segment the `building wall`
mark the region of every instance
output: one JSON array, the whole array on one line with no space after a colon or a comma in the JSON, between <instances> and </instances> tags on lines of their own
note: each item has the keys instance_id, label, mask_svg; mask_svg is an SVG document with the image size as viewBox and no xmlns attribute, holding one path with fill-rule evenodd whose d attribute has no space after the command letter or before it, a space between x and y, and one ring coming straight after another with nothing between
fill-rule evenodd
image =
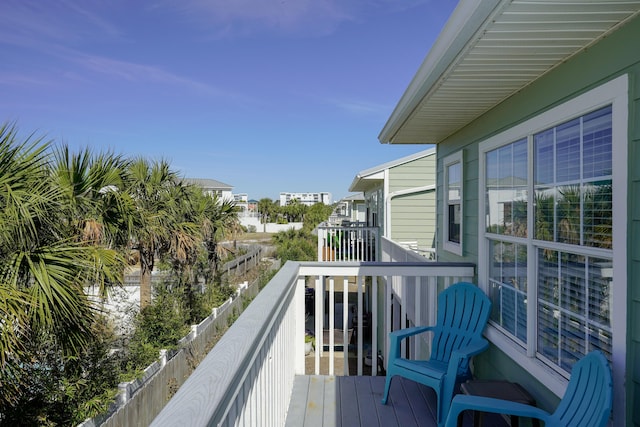
<instances>
[{"instance_id":1,"label":"building wall","mask_svg":"<svg viewBox=\"0 0 640 427\"><path fill-rule=\"evenodd\" d=\"M389 172L388 197L390 196L391 222L390 238L397 242L417 242L419 249L435 248L436 222L436 202L435 189L425 191L422 187L435 185L436 175L436 153L390 168ZM408 194L401 194L412 189L416 191ZM394 196L394 192L399 194Z\"/></svg>"},{"instance_id":2,"label":"building wall","mask_svg":"<svg viewBox=\"0 0 640 427\"><path fill-rule=\"evenodd\" d=\"M637 279L640 275L640 198L634 195L640 195L640 155L640 51L637 46L640 39L640 17L635 19L587 50L575 56L546 75L508 99L465 128L453 135L438 146L438 176L443 176L442 158L463 149L463 180L464 184L463 215L463 253L461 257L443 250L439 250L439 261L478 261L478 172L479 168L478 143L493 135L497 134L623 74L628 74L629 82L628 195L627 228L628 232L627 301L628 322L627 327L626 417L627 425L640 425L640 408L637 404L640 398L640 283ZM496 378L507 377L527 385L537 399L540 406L553 410L558 400L539 383L493 345L490 350L476 359L475 366L479 376ZM442 227L443 213L443 201L441 195L438 200L438 224ZM442 195L442 182L438 182L438 194Z\"/></svg>"},{"instance_id":3,"label":"building wall","mask_svg":"<svg viewBox=\"0 0 640 427\"><path fill-rule=\"evenodd\" d=\"M332 203L331 198L331 193L326 192L308 193L295 193L282 192L280 195L280 206L286 206L290 200L296 199L302 204L310 206L317 203L322 203L326 205L330 205Z\"/></svg>"}]
</instances>

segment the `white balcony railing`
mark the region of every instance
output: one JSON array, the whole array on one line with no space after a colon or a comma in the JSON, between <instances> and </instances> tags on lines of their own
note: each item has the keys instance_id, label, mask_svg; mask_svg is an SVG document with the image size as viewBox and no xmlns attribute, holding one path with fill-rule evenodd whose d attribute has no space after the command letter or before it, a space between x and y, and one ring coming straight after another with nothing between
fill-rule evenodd
<instances>
[{"instance_id":1,"label":"white balcony railing","mask_svg":"<svg viewBox=\"0 0 640 427\"><path fill-rule=\"evenodd\" d=\"M320 226L317 228L318 234L318 261L376 261L379 253L379 227L368 227L361 223L354 223L349 226Z\"/></svg>"},{"instance_id":2,"label":"white balcony railing","mask_svg":"<svg viewBox=\"0 0 640 427\"><path fill-rule=\"evenodd\" d=\"M305 288L310 287L315 297L313 308L316 348L314 373L319 373L321 352L329 354L329 375L334 374L334 349L347 341L350 326L348 310L342 310L342 319L336 319L337 300L346 301L345 308L354 302L355 308L355 354L357 361L357 374L362 375L365 345L365 313L371 313L371 336L367 343L374 356L380 348L386 354L388 332L405 324L430 323L435 319L435 297L439 289L461 280L469 280L474 274L474 266L470 264L370 262L310 263L288 262L254 300L206 357L154 421L153 426L187 425L192 426L273 426L284 425L291 395L294 377L305 374L304 338L305 330ZM428 351L422 342L412 342L409 347L411 352L420 353ZM377 357L371 357L373 376L377 371ZM328 342L324 342L324 330L333 331L338 333L328 333ZM346 360L349 351L343 351ZM349 350L348 343L342 350Z\"/></svg>"}]
</instances>

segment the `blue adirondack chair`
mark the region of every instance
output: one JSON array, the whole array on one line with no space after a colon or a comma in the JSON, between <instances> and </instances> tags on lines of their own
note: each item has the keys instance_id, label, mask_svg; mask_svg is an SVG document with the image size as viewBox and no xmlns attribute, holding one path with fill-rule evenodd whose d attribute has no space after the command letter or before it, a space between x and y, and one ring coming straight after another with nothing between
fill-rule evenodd
<instances>
[{"instance_id":1,"label":"blue adirondack chair","mask_svg":"<svg viewBox=\"0 0 640 427\"><path fill-rule=\"evenodd\" d=\"M596 350L585 356L574 365L566 391L556 410L551 414L539 408L519 403L484 397L475 396L457 395L453 400L446 422L446 427L456 427L458 417L463 410L471 410L535 418L544 421L545 427L601 427L607 424L610 416L613 394L611 373L608 362L602 352Z\"/></svg>"},{"instance_id":2,"label":"blue adirondack chair","mask_svg":"<svg viewBox=\"0 0 640 427\"><path fill-rule=\"evenodd\" d=\"M382 403L387 404L391 380L398 375L425 385L434 389L437 396L437 415L438 425L442 425L454 393L458 385L472 376L469 367L470 359L488 348L488 341L482 337L491 309L491 302L481 289L472 284L462 282L450 286L438 295L437 310L437 321L435 326L414 327L392 332L390 336L390 346L385 387ZM401 340L425 332L432 332L432 348L429 360L411 360L401 357Z\"/></svg>"}]
</instances>

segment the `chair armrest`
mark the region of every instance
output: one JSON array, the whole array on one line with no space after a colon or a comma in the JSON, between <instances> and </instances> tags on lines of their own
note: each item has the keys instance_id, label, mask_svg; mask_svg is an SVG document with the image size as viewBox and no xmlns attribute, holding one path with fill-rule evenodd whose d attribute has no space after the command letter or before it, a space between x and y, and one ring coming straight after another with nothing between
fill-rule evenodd
<instances>
[{"instance_id":1,"label":"chair armrest","mask_svg":"<svg viewBox=\"0 0 640 427\"><path fill-rule=\"evenodd\" d=\"M489 343L484 337L471 342L468 346L456 350L451 353L447 371L447 375L453 378L456 377L461 364L465 359L469 359L474 356L483 352L489 347Z\"/></svg>"},{"instance_id":2,"label":"chair armrest","mask_svg":"<svg viewBox=\"0 0 640 427\"><path fill-rule=\"evenodd\" d=\"M401 341L406 338L428 331L434 329L432 326L417 326L419 327L414 327L402 329L397 331L394 331L389 334L390 337L389 358L390 361L396 358L400 358L401 350Z\"/></svg>"},{"instance_id":3,"label":"chair armrest","mask_svg":"<svg viewBox=\"0 0 640 427\"><path fill-rule=\"evenodd\" d=\"M447 368L446 377L449 379L444 382L442 394L444 396L448 396L448 400L453 396L460 368L464 360L467 360L476 355L486 350L489 346L489 342L485 338L480 338L473 341L463 348L453 351L452 351ZM445 404L445 410L449 405Z\"/></svg>"},{"instance_id":4,"label":"chair armrest","mask_svg":"<svg viewBox=\"0 0 640 427\"><path fill-rule=\"evenodd\" d=\"M404 339L408 337L434 329L434 327L430 326L420 326L416 327L406 328L400 330L394 331L389 334L391 339L397 338L399 340Z\"/></svg>"},{"instance_id":5,"label":"chair armrest","mask_svg":"<svg viewBox=\"0 0 640 427\"><path fill-rule=\"evenodd\" d=\"M467 346L453 351L451 357L459 359L470 358L483 352L489 347L489 342L484 338L480 338L471 342Z\"/></svg>"},{"instance_id":6,"label":"chair armrest","mask_svg":"<svg viewBox=\"0 0 640 427\"><path fill-rule=\"evenodd\" d=\"M446 421L445 427L456 427L458 417L463 410L471 410L494 413L528 417L539 419L544 421L546 426L550 414L543 410L534 406L498 399L478 396L456 395L453 399Z\"/></svg>"}]
</instances>

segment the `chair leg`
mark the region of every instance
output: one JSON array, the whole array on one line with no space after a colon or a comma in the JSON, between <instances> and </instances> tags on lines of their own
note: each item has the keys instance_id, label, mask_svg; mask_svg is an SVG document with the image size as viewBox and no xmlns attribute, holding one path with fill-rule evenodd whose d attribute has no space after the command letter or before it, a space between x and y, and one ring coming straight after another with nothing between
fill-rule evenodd
<instances>
[{"instance_id":1,"label":"chair leg","mask_svg":"<svg viewBox=\"0 0 640 427\"><path fill-rule=\"evenodd\" d=\"M382 404L386 405L388 401L388 398L390 386L392 378L392 374L387 373L385 384L385 387L383 397L381 401Z\"/></svg>"},{"instance_id":2,"label":"chair leg","mask_svg":"<svg viewBox=\"0 0 640 427\"><path fill-rule=\"evenodd\" d=\"M443 427L448 411L445 413L443 402L443 397L440 392L439 394L436 389L436 419L438 427Z\"/></svg>"}]
</instances>

